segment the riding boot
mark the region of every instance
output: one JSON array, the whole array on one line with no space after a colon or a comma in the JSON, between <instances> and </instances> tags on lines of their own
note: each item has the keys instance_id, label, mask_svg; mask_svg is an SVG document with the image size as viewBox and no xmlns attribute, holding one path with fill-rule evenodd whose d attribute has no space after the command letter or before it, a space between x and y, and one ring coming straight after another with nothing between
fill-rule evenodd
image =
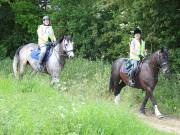
<instances>
[{"instance_id":1,"label":"riding boot","mask_svg":"<svg viewBox=\"0 0 180 135\"><path fill-rule=\"evenodd\" d=\"M136 84L135 83L133 79L134 75L134 71L133 68L129 76L129 78L128 85L132 87Z\"/></svg>"},{"instance_id":2,"label":"riding boot","mask_svg":"<svg viewBox=\"0 0 180 135\"><path fill-rule=\"evenodd\" d=\"M39 59L37 67L38 71L42 71L43 69L43 61L45 53L43 49L43 52L41 49L41 53L39 55Z\"/></svg>"},{"instance_id":3,"label":"riding boot","mask_svg":"<svg viewBox=\"0 0 180 135\"><path fill-rule=\"evenodd\" d=\"M42 61L44 57L44 55L43 57L40 53L39 60L37 66L38 71L42 71L43 67Z\"/></svg>"}]
</instances>

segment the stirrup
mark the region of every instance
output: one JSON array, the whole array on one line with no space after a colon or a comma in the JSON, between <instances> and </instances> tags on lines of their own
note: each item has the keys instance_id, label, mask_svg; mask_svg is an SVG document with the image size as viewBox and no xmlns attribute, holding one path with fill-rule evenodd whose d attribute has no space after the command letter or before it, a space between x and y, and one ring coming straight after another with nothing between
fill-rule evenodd
<instances>
[{"instance_id":1,"label":"stirrup","mask_svg":"<svg viewBox=\"0 0 180 135\"><path fill-rule=\"evenodd\" d=\"M128 83L129 86L134 86L135 84L136 83L132 80L129 80Z\"/></svg>"},{"instance_id":2,"label":"stirrup","mask_svg":"<svg viewBox=\"0 0 180 135\"><path fill-rule=\"evenodd\" d=\"M40 71L44 70L43 69L43 65L42 64L38 64L37 66L37 70Z\"/></svg>"}]
</instances>

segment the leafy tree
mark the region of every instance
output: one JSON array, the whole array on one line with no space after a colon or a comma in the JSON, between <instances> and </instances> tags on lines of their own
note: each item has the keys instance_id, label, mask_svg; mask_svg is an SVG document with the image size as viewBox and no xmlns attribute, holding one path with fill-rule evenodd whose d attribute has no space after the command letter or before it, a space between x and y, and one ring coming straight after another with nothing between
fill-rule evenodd
<instances>
[{"instance_id":1,"label":"leafy tree","mask_svg":"<svg viewBox=\"0 0 180 135\"><path fill-rule=\"evenodd\" d=\"M39 6L39 1L35 0L0 0L0 30L2 31L0 40L1 44L0 48L1 56L8 56L12 54L17 47L24 43L33 42L37 42L37 36L36 31L37 27L41 22L42 15L48 14L52 19L51 21L57 37L61 35L69 35L73 34L74 38L76 54L91 59L102 58L110 61L110 62L118 57L128 57L129 51L129 42L132 37L132 32L135 27L138 26L142 29L143 35L142 35L146 42L146 46L149 52L153 52L163 46L170 48L170 65L172 65L172 69L179 72L180 60L179 49L180 51L180 26L179 28L180 20L180 0L152 0L148 1L140 0L135 1L133 0L78 0L54 0L48 1L50 5L46 10L42 10Z\"/></svg>"},{"instance_id":2,"label":"leafy tree","mask_svg":"<svg viewBox=\"0 0 180 135\"><path fill-rule=\"evenodd\" d=\"M11 56L13 56L15 51L17 48L19 46L26 43L33 42L37 42L36 30L40 22L42 15L41 11L37 3L35 1L17 1L13 0L15 1L6 1L0 2L1 4L0 9L0 15L1 23L0 28L3 32L0 40L1 44L0 51L3 52L0 57Z\"/></svg>"}]
</instances>

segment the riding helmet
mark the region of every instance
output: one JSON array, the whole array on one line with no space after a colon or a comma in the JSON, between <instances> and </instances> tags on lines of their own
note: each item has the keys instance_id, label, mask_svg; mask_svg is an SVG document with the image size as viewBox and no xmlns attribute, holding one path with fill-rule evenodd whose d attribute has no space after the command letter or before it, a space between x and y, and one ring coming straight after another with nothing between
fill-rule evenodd
<instances>
[{"instance_id":1,"label":"riding helmet","mask_svg":"<svg viewBox=\"0 0 180 135\"><path fill-rule=\"evenodd\" d=\"M49 16L44 16L43 18L43 22L45 20L50 20Z\"/></svg>"},{"instance_id":2,"label":"riding helmet","mask_svg":"<svg viewBox=\"0 0 180 135\"><path fill-rule=\"evenodd\" d=\"M137 34L141 34L141 32L140 27L139 29L138 27L134 29L134 35Z\"/></svg>"}]
</instances>

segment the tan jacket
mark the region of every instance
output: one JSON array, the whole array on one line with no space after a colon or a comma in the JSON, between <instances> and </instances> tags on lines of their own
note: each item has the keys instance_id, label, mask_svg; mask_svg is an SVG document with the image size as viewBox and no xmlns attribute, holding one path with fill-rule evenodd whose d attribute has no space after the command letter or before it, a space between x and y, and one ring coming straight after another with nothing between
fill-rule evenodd
<instances>
[{"instance_id":1,"label":"tan jacket","mask_svg":"<svg viewBox=\"0 0 180 135\"><path fill-rule=\"evenodd\" d=\"M46 44L48 41L48 36L51 40L52 41L56 41L56 40L53 29L52 30L52 26L39 25L38 28L37 32L38 36L38 43L39 45Z\"/></svg>"}]
</instances>

